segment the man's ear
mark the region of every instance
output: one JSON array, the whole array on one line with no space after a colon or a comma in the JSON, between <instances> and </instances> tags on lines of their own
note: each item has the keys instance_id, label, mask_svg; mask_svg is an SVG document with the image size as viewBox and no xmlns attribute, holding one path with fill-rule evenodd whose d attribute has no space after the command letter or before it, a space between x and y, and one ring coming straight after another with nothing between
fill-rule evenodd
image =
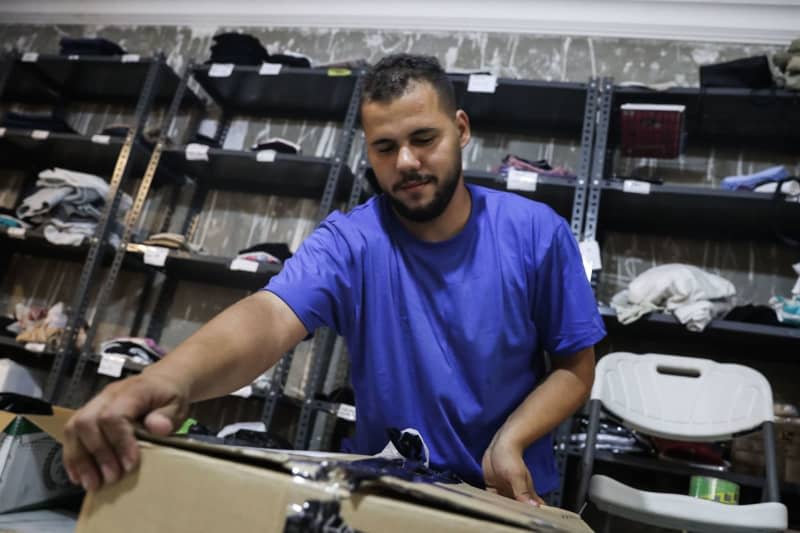
<instances>
[{"instance_id":1,"label":"man's ear","mask_svg":"<svg viewBox=\"0 0 800 533\"><path fill-rule=\"evenodd\" d=\"M461 148L464 148L469 142L471 138L471 130L469 118L465 111L461 109L457 109L455 117L455 122L459 132L459 139Z\"/></svg>"}]
</instances>

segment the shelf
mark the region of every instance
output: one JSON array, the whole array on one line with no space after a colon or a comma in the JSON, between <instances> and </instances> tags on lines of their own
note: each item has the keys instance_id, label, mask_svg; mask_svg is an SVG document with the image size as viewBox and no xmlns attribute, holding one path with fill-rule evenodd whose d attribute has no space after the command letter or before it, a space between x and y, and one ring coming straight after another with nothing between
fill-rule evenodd
<instances>
[{"instance_id":1,"label":"shelf","mask_svg":"<svg viewBox=\"0 0 800 533\"><path fill-rule=\"evenodd\" d=\"M298 155L277 154L273 162L258 162L256 152L239 151L211 148L207 151L208 161L198 160L187 160L184 147L165 149L162 157L163 163L176 172L182 172L208 186L214 188L256 193L321 199L332 163L329 159ZM352 187L353 177L352 173L347 165L343 165L337 188L337 199L346 200Z\"/></svg>"},{"instance_id":2,"label":"shelf","mask_svg":"<svg viewBox=\"0 0 800 533\"><path fill-rule=\"evenodd\" d=\"M43 230L38 228L30 228L25 230L24 237L20 237L14 234L14 229L11 234L8 227L0 226L0 250L9 251L13 253L21 253L80 262L84 261L89 248L87 238L80 246L58 245L49 242L44 236Z\"/></svg>"},{"instance_id":3,"label":"shelf","mask_svg":"<svg viewBox=\"0 0 800 533\"><path fill-rule=\"evenodd\" d=\"M134 55L122 56L71 56L77 59L57 55L40 54L34 63L20 60L15 62L2 97L4 101L17 101L29 103L58 103L62 96L68 100L85 101L116 102L135 105L141 93L150 65L157 59L149 58L140 58L134 61ZM179 78L171 68L162 62L160 69L158 87L155 100L160 104L169 104L177 89ZM183 103L199 106L201 101L188 90Z\"/></svg>"},{"instance_id":4,"label":"shelf","mask_svg":"<svg viewBox=\"0 0 800 533\"><path fill-rule=\"evenodd\" d=\"M49 352L35 352L25 349L24 344L16 341L13 337L8 337L0 334L0 359L7 358L12 360L22 365L35 368L49 369L56 354Z\"/></svg>"},{"instance_id":5,"label":"shelf","mask_svg":"<svg viewBox=\"0 0 800 533\"><path fill-rule=\"evenodd\" d=\"M537 182L535 191L523 191L513 190L509 191L546 204L552 208L562 216L567 218L571 217L572 205L574 194L575 180L571 178L539 176ZM506 177L498 174L486 172L467 170L464 174L465 182L498 190L506 190Z\"/></svg>"},{"instance_id":6,"label":"shelf","mask_svg":"<svg viewBox=\"0 0 800 533\"><path fill-rule=\"evenodd\" d=\"M800 203L784 196L775 199L773 193L759 193L748 191L735 191L669 184L650 184L649 194L625 193L623 182L606 180L603 184L603 190L600 204L599 225L602 229L616 231L630 231L633 226L637 232L672 235L681 235L699 238L724 238L776 240L775 226L781 233L794 238L800 238Z\"/></svg>"},{"instance_id":7,"label":"shelf","mask_svg":"<svg viewBox=\"0 0 800 533\"><path fill-rule=\"evenodd\" d=\"M6 167L39 170L56 167L96 174L108 181L113 173L119 153L124 143L124 137L107 137L108 143L92 141L92 137L66 133L48 133L45 139L38 140L31 137L33 130L17 129L7 129L0 137L0 164ZM150 156L150 149L140 142L134 142L128 176L137 179L144 175ZM176 180L162 167L157 174L156 184Z\"/></svg>"},{"instance_id":8,"label":"shelf","mask_svg":"<svg viewBox=\"0 0 800 533\"><path fill-rule=\"evenodd\" d=\"M640 470L685 476L702 475L725 479L736 483L742 486L760 489L764 486L764 478L736 472L707 469L675 461L662 460L657 458L631 454L617 454L607 451L597 450L595 454L595 461L616 465L620 465ZM800 484L795 483L781 482L780 491L784 494L800 495ZM582 453L571 451L567 455L578 458L582 457Z\"/></svg>"},{"instance_id":9,"label":"shelf","mask_svg":"<svg viewBox=\"0 0 800 533\"><path fill-rule=\"evenodd\" d=\"M243 114L326 120L344 120L355 84L356 75L328 76L328 69L296 68L283 66L278 75L259 75L260 66L236 66L227 77L212 77L208 75L212 65L200 65L193 69L193 76L209 95L221 106L227 110Z\"/></svg>"},{"instance_id":10,"label":"shelf","mask_svg":"<svg viewBox=\"0 0 800 533\"><path fill-rule=\"evenodd\" d=\"M619 106L625 103L677 104L686 106L685 116L688 145L722 145L745 148L759 147L794 154L800 141L800 130L796 126L800 121L800 92L772 89L756 90L732 88L675 88L665 91L626 87L615 87L612 106L612 126L609 138L609 147L616 145L619 139Z\"/></svg>"},{"instance_id":11,"label":"shelf","mask_svg":"<svg viewBox=\"0 0 800 533\"><path fill-rule=\"evenodd\" d=\"M449 74L454 86L458 105L467 112L472 126L478 129L486 129L528 134L540 132L550 135L568 135L579 138L582 130L587 89L587 85L583 83L536 81L499 78L495 92L491 94L487 93L467 92L469 76L460 74Z\"/></svg>"},{"instance_id":12,"label":"shelf","mask_svg":"<svg viewBox=\"0 0 800 533\"><path fill-rule=\"evenodd\" d=\"M725 358L736 360L779 361L796 363L798 359L797 347L800 341L800 328L775 326L718 319L712 321L703 332L691 332L672 315L663 313L651 313L628 325L622 325L617 319L614 310L605 306L599 306L600 313L603 318L612 343L616 345L618 340L634 340L639 342L652 343L654 352L668 353L674 351L683 355L721 359L716 353L723 353ZM714 354L707 353L713 347Z\"/></svg>"},{"instance_id":13,"label":"shelf","mask_svg":"<svg viewBox=\"0 0 800 533\"><path fill-rule=\"evenodd\" d=\"M184 281L190 281L231 288L255 291L264 287L269 279L280 271L282 265L270 264L259 264L255 272L232 270L229 267L233 258L208 255L193 254L188 252L177 250L170 250L164 266L158 268L168 275ZM128 258L129 264L135 263L135 268L142 268L144 264L143 245L131 244L128 247Z\"/></svg>"}]
</instances>

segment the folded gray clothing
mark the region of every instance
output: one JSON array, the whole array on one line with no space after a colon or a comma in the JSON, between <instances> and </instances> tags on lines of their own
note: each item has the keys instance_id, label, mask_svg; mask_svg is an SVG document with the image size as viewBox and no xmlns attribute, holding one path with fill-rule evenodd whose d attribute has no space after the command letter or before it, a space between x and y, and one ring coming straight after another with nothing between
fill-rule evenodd
<instances>
[{"instance_id":1,"label":"folded gray clothing","mask_svg":"<svg viewBox=\"0 0 800 533\"><path fill-rule=\"evenodd\" d=\"M94 233L97 224L93 222L66 222L53 218L44 226L44 235L47 240L53 244L69 246L80 246L86 237L91 237Z\"/></svg>"},{"instance_id":2,"label":"folded gray clothing","mask_svg":"<svg viewBox=\"0 0 800 533\"><path fill-rule=\"evenodd\" d=\"M99 222L102 214L99 208L89 203L83 204L76 204L63 202L53 210L53 217L61 220L65 222ZM98 207L102 208L102 205Z\"/></svg>"},{"instance_id":3,"label":"folded gray clothing","mask_svg":"<svg viewBox=\"0 0 800 533\"><path fill-rule=\"evenodd\" d=\"M61 203L73 190L71 187L46 187L38 190L23 200L21 205L17 209L17 217L21 219L27 219L31 217L49 212L54 207Z\"/></svg>"},{"instance_id":4,"label":"folded gray clothing","mask_svg":"<svg viewBox=\"0 0 800 533\"><path fill-rule=\"evenodd\" d=\"M83 187L95 189L102 197L106 197L108 192L109 186L107 182L101 178L95 175L70 170L59 168L42 170L39 174L39 178L35 184L40 187L61 187L65 186L78 187Z\"/></svg>"}]
</instances>

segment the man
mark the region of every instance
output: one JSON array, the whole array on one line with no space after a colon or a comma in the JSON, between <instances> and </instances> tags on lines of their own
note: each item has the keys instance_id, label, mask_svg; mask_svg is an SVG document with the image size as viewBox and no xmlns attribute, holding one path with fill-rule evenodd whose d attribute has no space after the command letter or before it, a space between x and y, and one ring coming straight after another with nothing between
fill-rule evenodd
<instances>
[{"instance_id":1,"label":"man","mask_svg":"<svg viewBox=\"0 0 800 533\"><path fill-rule=\"evenodd\" d=\"M457 110L452 87L436 59L402 54L384 58L366 75L361 114L370 159L381 194L347 214L331 213L263 290L231 306L141 375L111 384L71 419L66 427L65 462L70 478L90 491L135 468L139 458L131 422L141 419L151 432L167 435L186 415L188 403L225 394L247 384L320 325L333 327L347 339L358 419L352 452L372 454L386 443L385 427L417 428L428 445L433 465L456 472L466 481L523 501L537 504L558 482L549 432L584 402L593 384L594 346L605 334L574 240L565 221L549 208L516 195L464 185L460 152L470 139L469 119L463 110ZM544 378L543 349L550 354L554 371Z\"/></svg>"}]
</instances>

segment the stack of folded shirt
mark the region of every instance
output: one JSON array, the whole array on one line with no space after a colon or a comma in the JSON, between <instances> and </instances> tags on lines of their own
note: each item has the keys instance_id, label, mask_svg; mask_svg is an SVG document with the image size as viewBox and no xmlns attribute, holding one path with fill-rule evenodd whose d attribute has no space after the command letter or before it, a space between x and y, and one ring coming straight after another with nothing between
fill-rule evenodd
<instances>
[{"instance_id":1,"label":"stack of folded shirt","mask_svg":"<svg viewBox=\"0 0 800 533\"><path fill-rule=\"evenodd\" d=\"M800 183L796 177L792 177L784 166L774 166L749 175L731 176L725 177L721 182L721 187L728 190L746 190L750 191L771 193L775 192L778 186L782 188L779 190L785 194L792 195L800 194Z\"/></svg>"},{"instance_id":2,"label":"stack of folded shirt","mask_svg":"<svg viewBox=\"0 0 800 533\"><path fill-rule=\"evenodd\" d=\"M616 311L619 323L628 324L653 311L665 311L672 314L691 331L702 331L712 319L730 310L732 306L731 298L735 295L735 288L731 282L719 276L708 273L696 267L682 264L667 264L652 268L639 275L630 283L628 288L614 295L610 306Z\"/></svg>"},{"instance_id":3,"label":"stack of folded shirt","mask_svg":"<svg viewBox=\"0 0 800 533\"><path fill-rule=\"evenodd\" d=\"M100 350L101 355L122 355L133 362L146 365L156 362L162 358L167 352L152 339L144 337L118 337L101 343Z\"/></svg>"},{"instance_id":4,"label":"stack of folded shirt","mask_svg":"<svg viewBox=\"0 0 800 533\"><path fill-rule=\"evenodd\" d=\"M34 224L44 224L44 232L46 239L54 244L80 246L86 237L92 235L105 207L106 197L109 187L105 181L94 175L58 168L42 170L36 183L39 188L36 192L25 198L17 210L17 216L24 221ZM132 199L124 192L118 210L120 217L132 206Z\"/></svg>"},{"instance_id":5,"label":"stack of folded shirt","mask_svg":"<svg viewBox=\"0 0 800 533\"><path fill-rule=\"evenodd\" d=\"M163 232L150 235L142 244L153 246L158 246L172 249L188 251L194 253L198 253L202 252L202 248L199 246L192 243L188 242L185 236L181 234L168 232Z\"/></svg>"},{"instance_id":6,"label":"stack of folded shirt","mask_svg":"<svg viewBox=\"0 0 800 533\"><path fill-rule=\"evenodd\" d=\"M252 147L252 151L268 150L272 150L278 153L291 154L297 154L301 153L301 149L300 145L286 139L277 137L273 137L263 138L266 136L259 135Z\"/></svg>"},{"instance_id":7,"label":"stack of folded shirt","mask_svg":"<svg viewBox=\"0 0 800 533\"><path fill-rule=\"evenodd\" d=\"M501 164L494 172L503 176L508 176L508 170L513 169L536 173L540 176L576 178L575 174L566 167L553 167L545 160L541 160L533 162L512 154L509 154L504 157Z\"/></svg>"},{"instance_id":8,"label":"stack of folded shirt","mask_svg":"<svg viewBox=\"0 0 800 533\"><path fill-rule=\"evenodd\" d=\"M211 56L207 63L231 63L241 65L260 65L265 62L270 63L276 63L293 67L311 67L311 60L306 56L295 52L285 51L279 54L270 54L257 38L248 34L230 32L216 35L213 39L214 43L211 47Z\"/></svg>"},{"instance_id":9,"label":"stack of folded shirt","mask_svg":"<svg viewBox=\"0 0 800 533\"><path fill-rule=\"evenodd\" d=\"M34 306L27 306L21 303L15 304L15 321L7 326L6 330L16 336L17 341L23 343L28 347L32 344L53 350L55 349L67 323L68 317L64 310L64 303L58 302L49 308ZM83 328L79 331L77 342L79 348L85 342L85 332Z\"/></svg>"}]
</instances>

